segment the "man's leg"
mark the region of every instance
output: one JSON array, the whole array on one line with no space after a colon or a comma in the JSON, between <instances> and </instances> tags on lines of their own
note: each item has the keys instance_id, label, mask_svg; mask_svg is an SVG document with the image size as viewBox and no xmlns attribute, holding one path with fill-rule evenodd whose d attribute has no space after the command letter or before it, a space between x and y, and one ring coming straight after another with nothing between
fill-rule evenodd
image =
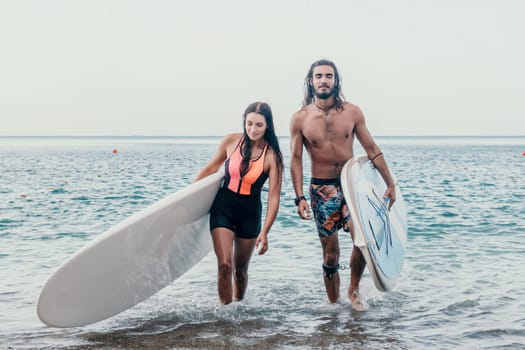
<instances>
[{"instance_id":1,"label":"man's leg","mask_svg":"<svg viewBox=\"0 0 525 350\"><path fill-rule=\"evenodd\" d=\"M331 303L335 303L339 297L340 279L338 271L340 250L339 246L338 236L337 232L329 236L321 236L320 239L323 251L323 271L325 288L328 298Z\"/></svg>"},{"instance_id":2,"label":"man's leg","mask_svg":"<svg viewBox=\"0 0 525 350\"><path fill-rule=\"evenodd\" d=\"M350 260L350 266L351 270L350 283L348 294L353 309L357 311L366 311L366 306L359 294L359 284L365 268L366 262L363 255L359 248L353 245L353 248ZM349 221L348 223L351 234L353 241L354 235L354 229L352 221Z\"/></svg>"}]
</instances>

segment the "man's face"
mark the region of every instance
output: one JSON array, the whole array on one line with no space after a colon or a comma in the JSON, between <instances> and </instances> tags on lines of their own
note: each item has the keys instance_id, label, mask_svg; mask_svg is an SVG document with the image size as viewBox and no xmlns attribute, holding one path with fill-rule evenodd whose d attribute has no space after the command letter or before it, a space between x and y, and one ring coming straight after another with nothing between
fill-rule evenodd
<instances>
[{"instance_id":1,"label":"man's face","mask_svg":"<svg viewBox=\"0 0 525 350\"><path fill-rule=\"evenodd\" d=\"M332 67L328 65L322 65L314 68L312 76L311 81L315 96L320 99L327 99L333 95L333 91L335 83L335 76L334 71Z\"/></svg>"}]
</instances>

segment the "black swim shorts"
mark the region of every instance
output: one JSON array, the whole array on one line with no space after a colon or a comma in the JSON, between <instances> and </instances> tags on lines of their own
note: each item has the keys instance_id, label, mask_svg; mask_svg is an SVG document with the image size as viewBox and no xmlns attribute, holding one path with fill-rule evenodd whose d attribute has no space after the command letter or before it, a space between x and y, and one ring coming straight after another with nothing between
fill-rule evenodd
<instances>
[{"instance_id":1,"label":"black swim shorts","mask_svg":"<svg viewBox=\"0 0 525 350\"><path fill-rule=\"evenodd\" d=\"M262 206L260 196L246 195L239 195L225 188L221 188L217 194L210 210L210 231L218 227L222 227L227 228L234 232L236 237L241 238L252 239L257 237L261 229L261 224Z\"/></svg>"}]
</instances>

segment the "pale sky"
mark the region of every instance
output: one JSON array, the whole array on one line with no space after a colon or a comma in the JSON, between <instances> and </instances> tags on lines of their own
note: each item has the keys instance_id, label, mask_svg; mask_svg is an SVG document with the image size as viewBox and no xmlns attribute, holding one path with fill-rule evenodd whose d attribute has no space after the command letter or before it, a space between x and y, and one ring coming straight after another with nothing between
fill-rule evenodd
<instances>
[{"instance_id":1,"label":"pale sky","mask_svg":"<svg viewBox=\"0 0 525 350\"><path fill-rule=\"evenodd\" d=\"M303 97L303 82L311 62L323 58L333 59L341 72L344 96L363 110L371 133L378 136L395 135L525 135L525 0L382 0L372 1L324 0L207 1L65 0L0 0L0 136L35 135L218 135L242 130L241 117L246 106L253 101L266 101L272 106L278 135L288 135L290 117L299 108Z\"/></svg>"}]
</instances>

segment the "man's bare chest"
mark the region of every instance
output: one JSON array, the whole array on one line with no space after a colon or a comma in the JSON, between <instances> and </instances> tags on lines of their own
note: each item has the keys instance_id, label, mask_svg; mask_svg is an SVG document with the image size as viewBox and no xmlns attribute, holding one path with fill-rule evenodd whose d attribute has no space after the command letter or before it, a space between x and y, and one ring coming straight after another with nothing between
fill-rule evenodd
<instances>
[{"instance_id":1,"label":"man's bare chest","mask_svg":"<svg viewBox=\"0 0 525 350\"><path fill-rule=\"evenodd\" d=\"M308 120L303 127L303 135L312 146L320 146L325 143L340 143L352 140L353 124L349 123L337 118L321 117L316 117Z\"/></svg>"}]
</instances>

